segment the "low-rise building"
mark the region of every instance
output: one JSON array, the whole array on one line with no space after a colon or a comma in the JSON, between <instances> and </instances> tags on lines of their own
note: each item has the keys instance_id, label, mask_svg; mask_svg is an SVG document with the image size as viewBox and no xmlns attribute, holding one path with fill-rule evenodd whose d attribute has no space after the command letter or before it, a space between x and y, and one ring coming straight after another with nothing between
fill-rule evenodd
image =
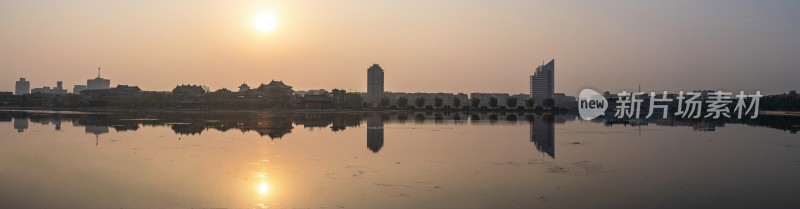
<instances>
[{"instance_id":1,"label":"low-rise building","mask_svg":"<svg viewBox=\"0 0 800 209\"><path fill-rule=\"evenodd\" d=\"M12 92L0 92L0 105L4 106L13 104L15 102L14 95Z\"/></svg>"},{"instance_id":2,"label":"low-rise building","mask_svg":"<svg viewBox=\"0 0 800 209\"><path fill-rule=\"evenodd\" d=\"M81 95L84 105L89 106L95 107L116 106L130 106L134 104L133 101L137 95L142 93L140 88L136 86L118 85L117 87L108 89L101 89L87 90L81 91L80 95Z\"/></svg>"},{"instance_id":3,"label":"low-rise building","mask_svg":"<svg viewBox=\"0 0 800 209\"><path fill-rule=\"evenodd\" d=\"M52 88L48 86L43 86L45 87L31 89L30 93L33 94L51 94L64 95L68 93L67 90L63 88L63 82L61 81L57 81L57 84L55 88Z\"/></svg>"},{"instance_id":4,"label":"low-rise building","mask_svg":"<svg viewBox=\"0 0 800 209\"><path fill-rule=\"evenodd\" d=\"M53 91L52 91L51 87L45 86L44 87L36 88L31 89L31 94L52 94Z\"/></svg>"},{"instance_id":5,"label":"low-rise building","mask_svg":"<svg viewBox=\"0 0 800 209\"><path fill-rule=\"evenodd\" d=\"M333 108L334 106L333 102L331 97L324 95L313 95L307 94L303 96L302 96L295 107L297 108L314 109L322 109Z\"/></svg>"},{"instance_id":6,"label":"low-rise building","mask_svg":"<svg viewBox=\"0 0 800 209\"><path fill-rule=\"evenodd\" d=\"M508 108L515 109L519 107L525 107L526 101L527 100L531 99L530 95L526 94L514 94L516 95L512 95L511 97L516 99L516 106L512 107L506 107ZM503 105L508 104L506 103L502 103Z\"/></svg>"},{"instance_id":7,"label":"low-rise building","mask_svg":"<svg viewBox=\"0 0 800 209\"><path fill-rule=\"evenodd\" d=\"M479 99L478 108L491 108L489 101L492 99L490 98L496 98L498 101L497 105L498 107L503 106L505 106L506 102L506 100L511 96L507 93L471 93L470 95L470 99ZM472 102L470 101L469 105L472 105Z\"/></svg>"},{"instance_id":8,"label":"low-rise building","mask_svg":"<svg viewBox=\"0 0 800 209\"><path fill-rule=\"evenodd\" d=\"M72 93L75 94L80 94L81 91L86 90L87 90L87 86L85 85L74 85Z\"/></svg>"},{"instance_id":9,"label":"low-rise building","mask_svg":"<svg viewBox=\"0 0 800 209\"><path fill-rule=\"evenodd\" d=\"M576 98L573 96L568 96L563 93L555 93L553 99L555 103L555 106L563 108L574 109L578 108L578 103Z\"/></svg>"},{"instance_id":10,"label":"low-rise building","mask_svg":"<svg viewBox=\"0 0 800 209\"><path fill-rule=\"evenodd\" d=\"M399 107L398 100L401 98L406 98L408 102L407 101L407 106L412 106L416 107L415 101L419 98L423 98L425 102L423 107L437 108L435 102L436 98L442 99L442 106L438 108L452 109L453 108L460 108L468 105L468 98L469 98L466 94L460 93L455 94L451 93L421 93L389 92L385 92L382 98L386 98L389 99L389 106ZM457 98L460 102L459 107L455 107L454 102Z\"/></svg>"}]
</instances>

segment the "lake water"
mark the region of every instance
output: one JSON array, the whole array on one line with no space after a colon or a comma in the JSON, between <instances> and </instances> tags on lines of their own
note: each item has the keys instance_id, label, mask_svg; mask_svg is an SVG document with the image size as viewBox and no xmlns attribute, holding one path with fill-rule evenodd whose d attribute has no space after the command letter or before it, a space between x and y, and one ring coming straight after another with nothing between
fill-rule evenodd
<instances>
[{"instance_id":1,"label":"lake water","mask_svg":"<svg viewBox=\"0 0 800 209\"><path fill-rule=\"evenodd\" d=\"M430 113L107 113L1 111L0 116L0 208L437 208L796 208L800 205L800 119L764 116L756 120L739 122L659 120L637 125L607 124L602 121L583 121L573 115Z\"/></svg>"}]
</instances>

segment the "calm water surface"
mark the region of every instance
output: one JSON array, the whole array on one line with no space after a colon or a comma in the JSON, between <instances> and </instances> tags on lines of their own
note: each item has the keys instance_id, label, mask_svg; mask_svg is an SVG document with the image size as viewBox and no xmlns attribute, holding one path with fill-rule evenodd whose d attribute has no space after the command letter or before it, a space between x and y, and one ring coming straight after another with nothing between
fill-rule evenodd
<instances>
[{"instance_id":1,"label":"calm water surface","mask_svg":"<svg viewBox=\"0 0 800 209\"><path fill-rule=\"evenodd\" d=\"M0 113L0 208L796 208L800 206L800 122L797 118L763 117L746 123L729 122L658 120L636 126L579 120L573 115L430 113L192 113L125 113L91 114L76 112L4 112Z\"/></svg>"}]
</instances>

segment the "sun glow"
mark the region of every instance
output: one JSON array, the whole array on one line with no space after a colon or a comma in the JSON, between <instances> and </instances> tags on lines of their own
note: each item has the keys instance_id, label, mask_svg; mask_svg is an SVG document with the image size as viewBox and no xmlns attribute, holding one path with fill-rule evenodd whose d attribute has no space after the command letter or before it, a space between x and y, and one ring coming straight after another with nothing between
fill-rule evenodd
<instances>
[{"instance_id":1,"label":"sun glow","mask_svg":"<svg viewBox=\"0 0 800 209\"><path fill-rule=\"evenodd\" d=\"M253 19L253 27L260 32L264 33L273 31L277 26L278 22L277 19L274 14L273 14L269 12L261 12L256 15Z\"/></svg>"},{"instance_id":2,"label":"sun glow","mask_svg":"<svg viewBox=\"0 0 800 209\"><path fill-rule=\"evenodd\" d=\"M258 185L258 190L259 194L264 195L268 193L269 191L269 185L265 182L263 182Z\"/></svg>"}]
</instances>

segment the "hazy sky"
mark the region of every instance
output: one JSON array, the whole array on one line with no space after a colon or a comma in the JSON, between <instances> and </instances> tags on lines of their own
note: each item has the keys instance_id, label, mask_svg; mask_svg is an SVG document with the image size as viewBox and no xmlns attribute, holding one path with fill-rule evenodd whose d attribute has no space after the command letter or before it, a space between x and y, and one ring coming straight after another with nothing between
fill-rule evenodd
<instances>
[{"instance_id":1,"label":"hazy sky","mask_svg":"<svg viewBox=\"0 0 800 209\"><path fill-rule=\"evenodd\" d=\"M63 80L68 89L95 76L97 66L103 67L103 77L111 79L112 85L125 84L137 85L146 90L170 90L177 84L203 84L215 88L235 89L244 81L252 86L280 79L297 89L341 88L366 91L366 69L375 62L386 70L386 91L461 92L528 92L528 76L545 61L556 59L556 91L574 95L584 87L615 91L633 90L641 83L644 90L689 90L696 89L761 90L767 93L777 93L800 88L800 0L779 1L592 1L391 1L379 0L347 1L211 1L188 0L92 1L80 0L66 1L2 0L0 4L0 91L13 91L14 81L23 76L31 80L33 87L54 86L57 80ZM262 12L273 13L279 24L273 32L259 32L253 25L253 17Z\"/></svg>"}]
</instances>

